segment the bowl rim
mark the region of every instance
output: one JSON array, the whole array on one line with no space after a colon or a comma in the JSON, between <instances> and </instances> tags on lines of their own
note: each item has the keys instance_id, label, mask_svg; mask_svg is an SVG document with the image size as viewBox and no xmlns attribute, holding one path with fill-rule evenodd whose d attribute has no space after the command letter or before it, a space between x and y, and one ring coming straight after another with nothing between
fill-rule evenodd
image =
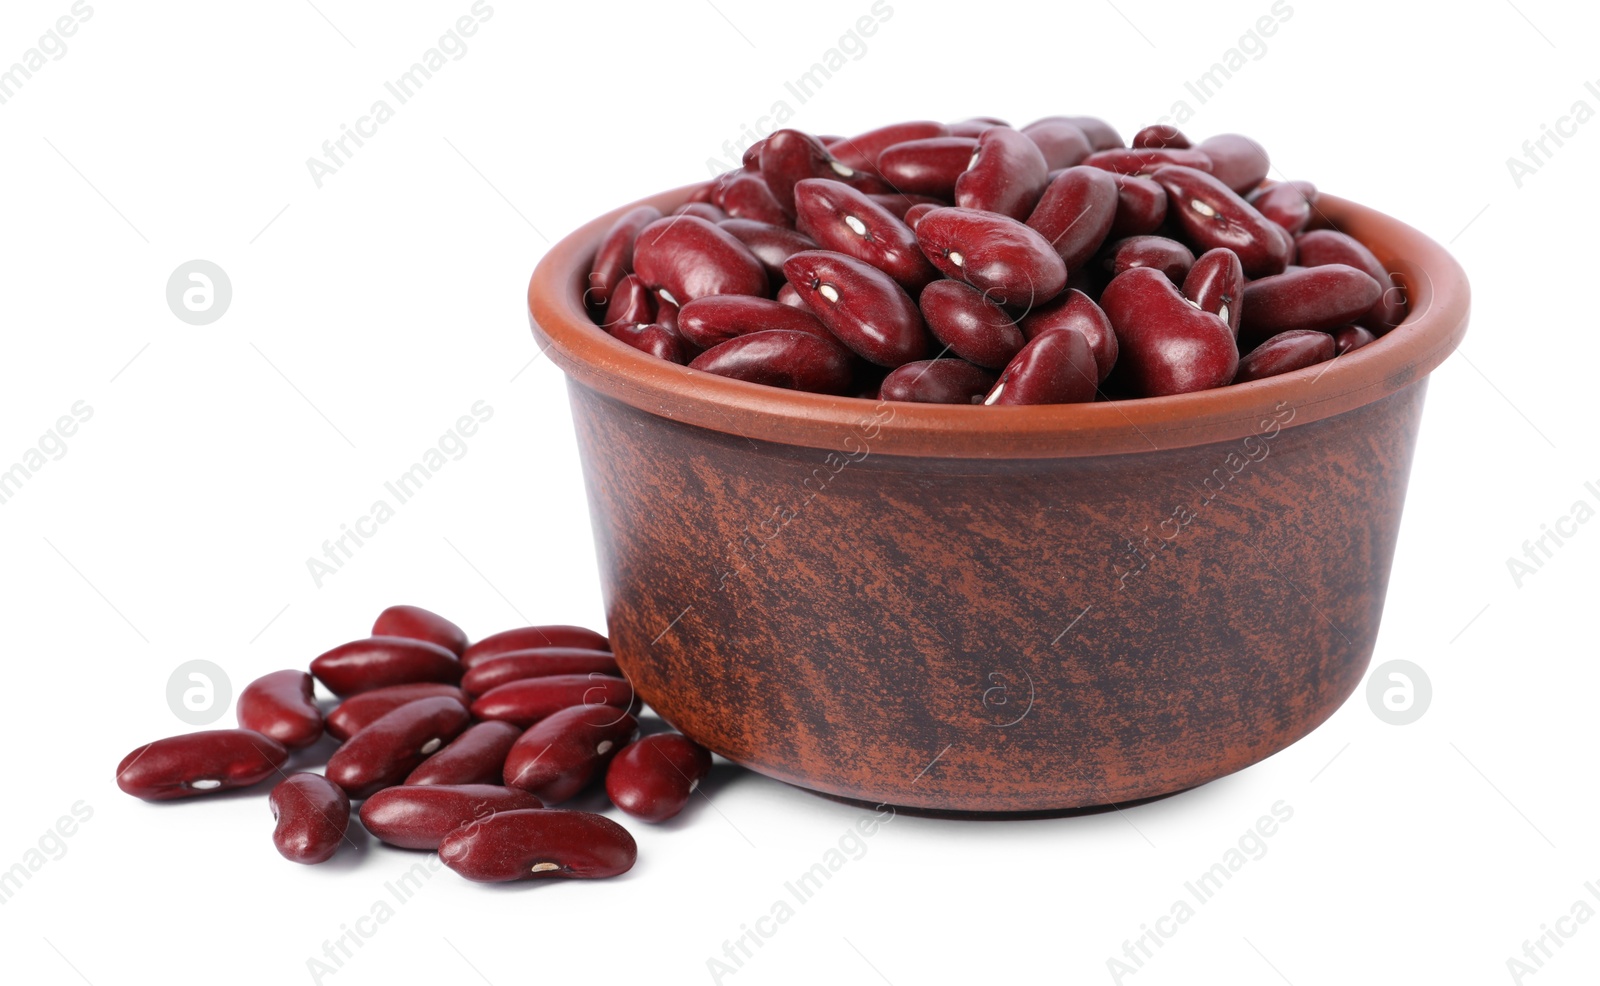
<instances>
[{"instance_id":1,"label":"bowl rim","mask_svg":"<svg viewBox=\"0 0 1600 986\"><path fill-rule=\"evenodd\" d=\"M528 285L529 317L536 340L572 382L648 413L744 439L820 449L858 451L867 441L873 454L965 459L1070 457L1147 452L1243 439L1271 426L1299 427L1382 399L1426 376L1449 356L1466 334L1471 294L1464 270L1445 247L1397 219L1326 193L1319 195L1318 210L1326 223L1361 240L1398 279L1411 305L1407 320L1375 342L1319 365L1252 382L1181 395L1078 404L995 407L907 403L803 393L718 376L661 360L610 336L591 321L582 303L589 267L600 242L621 214L645 204L670 212L707 183L698 182L627 204L584 224L554 245L539 262Z\"/></svg>"}]
</instances>

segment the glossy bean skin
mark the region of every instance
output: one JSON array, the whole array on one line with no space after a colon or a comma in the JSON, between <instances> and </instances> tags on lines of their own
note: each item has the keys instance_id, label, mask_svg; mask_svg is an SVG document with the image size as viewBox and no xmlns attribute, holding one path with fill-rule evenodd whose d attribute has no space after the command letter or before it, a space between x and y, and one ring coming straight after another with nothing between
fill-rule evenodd
<instances>
[{"instance_id":1,"label":"glossy bean skin","mask_svg":"<svg viewBox=\"0 0 1600 986\"><path fill-rule=\"evenodd\" d=\"M1062 116L1058 115L1045 117L1029 125L1029 128L1048 122L1062 122L1076 127L1085 134L1093 150L1097 151L1124 146L1124 141L1115 128L1100 118L1089 116Z\"/></svg>"},{"instance_id":2,"label":"glossy bean skin","mask_svg":"<svg viewBox=\"0 0 1600 986\"><path fill-rule=\"evenodd\" d=\"M427 682L453 684L459 681L463 672L461 663L454 653L435 644L403 637L370 637L342 644L320 655L310 663L311 672L334 694L343 697L394 685Z\"/></svg>"},{"instance_id":3,"label":"glossy bean skin","mask_svg":"<svg viewBox=\"0 0 1600 986\"><path fill-rule=\"evenodd\" d=\"M693 216L714 224L729 218L727 213L711 201L705 202L690 201L674 209L670 216ZM715 186L713 186L713 197L715 194Z\"/></svg>"},{"instance_id":4,"label":"glossy bean skin","mask_svg":"<svg viewBox=\"0 0 1600 986\"><path fill-rule=\"evenodd\" d=\"M677 732L650 735L627 746L611 762L606 775L606 790L613 804L631 816L650 822L662 822L679 814L712 766L712 755L703 747Z\"/></svg>"},{"instance_id":5,"label":"glossy bean skin","mask_svg":"<svg viewBox=\"0 0 1600 986\"><path fill-rule=\"evenodd\" d=\"M930 196L898 192L867 195L867 198L881 206L892 215L904 222L907 214L913 208L919 206L930 208L948 205L947 201Z\"/></svg>"},{"instance_id":6,"label":"glossy bean skin","mask_svg":"<svg viewBox=\"0 0 1600 986\"><path fill-rule=\"evenodd\" d=\"M469 646L461 658L463 667L469 670L482 661L511 652L546 647L566 647L610 651L610 644L605 636L588 628L568 625L536 625L503 631L482 639Z\"/></svg>"},{"instance_id":7,"label":"glossy bean skin","mask_svg":"<svg viewBox=\"0 0 1600 986\"><path fill-rule=\"evenodd\" d=\"M429 756L436 752L466 729L471 717L466 707L453 697L440 696L413 701L388 712L355 734L331 755L326 766L326 777L342 788L353 798L366 798L384 788L399 784Z\"/></svg>"},{"instance_id":8,"label":"glossy bean skin","mask_svg":"<svg viewBox=\"0 0 1600 986\"><path fill-rule=\"evenodd\" d=\"M1121 349L1117 376L1125 380L1138 396L1153 397L1211 389L1231 383L1238 364L1238 349L1232 332L1218 316L1194 308L1165 275L1150 268L1134 268L1113 279L1099 299L1117 335Z\"/></svg>"},{"instance_id":9,"label":"glossy bean skin","mask_svg":"<svg viewBox=\"0 0 1600 986\"><path fill-rule=\"evenodd\" d=\"M1116 363L1119 352L1119 344L1109 319L1097 303L1081 290L1069 288L1061 297L1028 313L1019 324L1025 337L1031 340L1051 330L1069 330L1079 332L1089 344L1094 356L1097 369L1097 383L1105 380Z\"/></svg>"},{"instance_id":10,"label":"glossy bean skin","mask_svg":"<svg viewBox=\"0 0 1600 986\"><path fill-rule=\"evenodd\" d=\"M467 635L460 627L442 616L420 607L408 605L394 605L383 610L375 620L371 632L372 637L389 636L423 640L444 648L459 656L465 649L468 643Z\"/></svg>"},{"instance_id":11,"label":"glossy bean skin","mask_svg":"<svg viewBox=\"0 0 1600 986\"><path fill-rule=\"evenodd\" d=\"M632 867L637 857L637 844L623 827L601 815L560 809L498 812L476 824L462 827L444 838L439 847L440 860L463 877L478 882L501 882L545 878L601 878L619 875Z\"/></svg>"},{"instance_id":12,"label":"glossy bean skin","mask_svg":"<svg viewBox=\"0 0 1600 986\"><path fill-rule=\"evenodd\" d=\"M1325 332L1310 330L1290 330L1271 337L1242 358L1234 382L1241 383L1278 375L1311 366L1335 358L1336 348L1334 337Z\"/></svg>"},{"instance_id":13,"label":"glossy bean skin","mask_svg":"<svg viewBox=\"0 0 1600 986\"><path fill-rule=\"evenodd\" d=\"M604 311L601 325L609 330L619 326L650 323L654 320L656 312L656 301L650 290L636 274L627 274L612 289L609 302Z\"/></svg>"},{"instance_id":14,"label":"glossy bean skin","mask_svg":"<svg viewBox=\"0 0 1600 986\"><path fill-rule=\"evenodd\" d=\"M881 153L878 160L878 171L893 190L905 193L930 195L945 200L953 200L957 181L966 170L978 148L978 139L952 136L909 141L890 146Z\"/></svg>"},{"instance_id":15,"label":"glossy bean skin","mask_svg":"<svg viewBox=\"0 0 1600 986\"><path fill-rule=\"evenodd\" d=\"M661 218L641 231L635 245L635 274L649 287L679 306L701 297L722 294L766 295L768 291L767 275L760 261L739 239L718 225L701 218L687 215Z\"/></svg>"},{"instance_id":16,"label":"glossy bean skin","mask_svg":"<svg viewBox=\"0 0 1600 986\"><path fill-rule=\"evenodd\" d=\"M1008 123L1000 118L989 116L978 116L947 124L947 128L952 135L961 135L975 138L979 136L986 130L996 126L1009 127Z\"/></svg>"},{"instance_id":17,"label":"glossy bean skin","mask_svg":"<svg viewBox=\"0 0 1600 986\"><path fill-rule=\"evenodd\" d=\"M1026 223L1050 242L1069 270L1081 265L1093 256L1110 234L1118 212L1119 194L1116 181L1110 173L1098 168L1078 166L1062 170L1048 185Z\"/></svg>"},{"instance_id":18,"label":"glossy bean skin","mask_svg":"<svg viewBox=\"0 0 1600 986\"><path fill-rule=\"evenodd\" d=\"M916 292L939 275L919 250L914 232L891 213L864 195L841 183L820 179L808 179L795 185L796 227L818 244L821 249L843 254L864 262L889 275L908 292Z\"/></svg>"},{"instance_id":19,"label":"glossy bean skin","mask_svg":"<svg viewBox=\"0 0 1600 986\"><path fill-rule=\"evenodd\" d=\"M681 334L658 322L612 326L609 333L612 337L632 347L664 361L681 365L688 363L687 353Z\"/></svg>"},{"instance_id":20,"label":"glossy bean skin","mask_svg":"<svg viewBox=\"0 0 1600 986\"><path fill-rule=\"evenodd\" d=\"M1375 335L1365 327L1357 325L1350 325L1336 330L1332 333L1335 343L1335 355L1342 355L1375 341Z\"/></svg>"},{"instance_id":21,"label":"glossy bean skin","mask_svg":"<svg viewBox=\"0 0 1600 986\"><path fill-rule=\"evenodd\" d=\"M785 282L774 297L778 303L805 311L809 313L810 308L793 285Z\"/></svg>"},{"instance_id":22,"label":"glossy bean skin","mask_svg":"<svg viewBox=\"0 0 1600 986\"><path fill-rule=\"evenodd\" d=\"M620 677L620 671L612 652L577 648L536 648L523 651L511 652L478 664L463 679L462 688L469 695L475 697L511 681L556 675L597 673Z\"/></svg>"},{"instance_id":23,"label":"glossy bean skin","mask_svg":"<svg viewBox=\"0 0 1600 986\"><path fill-rule=\"evenodd\" d=\"M615 222L598 248L589 276L585 301L591 308L604 311L616 286L632 269L634 243L640 230L662 216L660 210L652 206L640 206L628 211Z\"/></svg>"},{"instance_id":24,"label":"glossy bean skin","mask_svg":"<svg viewBox=\"0 0 1600 986\"><path fill-rule=\"evenodd\" d=\"M957 356L978 366L993 369L1003 369L1026 343L1021 331L1007 312L977 289L960 281L942 279L928 285L921 293L918 304L929 329L937 340Z\"/></svg>"},{"instance_id":25,"label":"glossy bean skin","mask_svg":"<svg viewBox=\"0 0 1600 986\"><path fill-rule=\"evenodd\" d=\"M1164 124L1145 126L1134 135L1130 143L1133 148L1160 148L1189 149L1193 146L1190 140L1175 126Z\"/></svg>"},{"instance_id":26,"label":"glossy bean skin","mask_svg":"<svg viewBox=\"0 0 1600 986\"><path fill-rule=\"evenodd\" d=\"M1218 316L1227 324L1236 338L1239 332L1245 278L1238 257L1231 250L1220 248L1207 251L1195 261L1182 283L1183 294L1202 310Z\"/></svg>"},{"instance_id":27,"label":"glossy bean skin","mask_svg":"<svg viewBox=\"0 0 1600 986\"><path fill-rule=\"evenodd\" d=\"M1183 166L1206 172L1211 171L1212 163L1209 157L1201 151L1193 149L1165 148L1118 148L1096 152L1084 161L1084 165L1100 168L1120 174L1148 177L1161 168L1174 165Z\"/></svg>"},{"instance_id":28,"label":"glossy bean skin","mask_svg":"<svg viewBox=\"0 0 1600 986\"><path fill-rule=\"evenodd\" d=\"M322 736L324 729L323 715L314 702L314 685L312 675L298 670L285 670L268 674L255 680L240 693L236 703L236 715L239 727L265 735L292 750L311 746Z\"/></svg>"},{"instance_id":29,"label":"glossy bean skin","mask_svg":"<svg viewBox=\"0 0 1600 986\"><path fill-rule=\"evenodd\" d=\"M760 262L767 273L770 283L780 283L783 277L782 265L792 254L806 250L818 249L818 245L809 237L792 228L745 219L729 219L720 224L723 229L741 241Z\"/></svg>"},{"instance_id":30,"label":"glossy bean skin","mask_svg":"<svg viewBox=\"0 0 1600 986\"><path fill-rule=\"evenodd\" d=\"M762 138L749 145L741 154L741 166L746 170L753 172L760 172L760 155L766 142L766 138Z\"/></svg>"},{"instance_id":31,"label":"glossy bean skin","mask_svg":"<svg viewBox=\"0 0 1600 986\"><path fill-rule=\"evenodd\" d=\"M812 311L839 342L871 363L892 368L927 356L929 340L919 309L904 289L887 274L865 262L837 252L818 250L794 254L784 265L785 275Z\"/></svg>"},{"instance_id":32,"label":"glossy bean skin","mask_svg":"<svg viewBox=\"0 0 1600 986\"><path fill-rule=\"evenodd\" d=\"M1066 284L1067 270L1058 253L1046 238L1026 225L1003 216L959 208L934 209L921 219L916 231L920 247L931 262L946 276L969 283L1000 304L1023 307L1041 304L1059 294Z\"/></svg>"},{"instance_id":33,"label":"glossy bean skin","mask_svg":"<svg viewBox=\"0 0 1600 986\"><path fill-rule=\"evenodd\" d=\"M1261 187L1247 196L1247 201L1265 216L1292 235L1301 232L1310 221L1317 194L1315 186L1308 181L1288 181Z\"/></svg>"},{"instance_id":34,"label":"glossy bean skin","mask_svg":"<svg viewBox=\"0 0 1600 986\"><path fill-rule=\"evenodd\" d=\"M613 756L635 737L638 725L635 717L606 706L574 706L554 713L531 726L518 740L508 754L503 771L503 780L507 786L531 793L547 804L561 803L575 796L604 771Z\"/></svg>"},{"instance_id":35,"label":"glossy bean skin","mask_svg":"<svg viewBox=\"0 0 1600 986\"><path fill-rule=\"evenodd\" d=\"M1394 279L1367 247L1348 235L1334 230L1315 230L1300 234L1295 240L1298 263L1309 268L1341 263L1363 271L1375 280L1383 290L1380 299L1358 322L1376 335L1381 335L1400 324L1405 319L1406 309L1403 290L1394 284Z\"/></svg>"},{"instance_id":36,"label":"glossy bean skin","mask_svg":"<svg viewBox=\"0 0 1600 986\"><path fill-rule=\"evenodd\" d=\"M911 206L904 215L903 220L914 232L922 217L938 208L944 207L943 205L930 202Z\"/></svg>"},{"instance_id":37,"label":"glossy bean skin","mask_svg":"<svg viewBox=\"0 0 1600 986\"><path fill-rule=\"evenodd\" d=\"M1331 264L1292 271L1250 282L1244 288L1240 338L1246 345L1255 345L1288 330L1307 330L1330 331L1350 323L1370 310L1382 294L1382 288L1365 272L1344 264Z\"/></svg>"},{"instance_id":38,"label":"glossy bean skin","mask_svg":"<svg viewBox=\"0 0 1600 986\"><path fill-rule=\"evenodd\" d=\"M960 359L941 358L908 363L890 372L880 384L878 398L887 401L950 404L980 404L997 380L997 374Z\"/></svg>"},{"instance_id":39,"label":"glossy bean skin","mask_svg":"<svg viewBox=\"0 0 1600 986\"><path fill-rule=\"evenodd\" d=\"M877 159L884 150L891 146L908 141L944 137L950 133L946 125L933 121L907 121L874 129L862 134L829 145L828 151L837 160L854 169L877 173Z\"/></svg>"},{"instance_id":40,"label":"glossy bean skin","mask_svg":"<svg viewBox=\"0 0 1600 986\"><path fill-rule=\"evenodd\" d=\"M1109 238L1122 238L1128 236L1152 234L1161 228L1168 212L1168 200L1166 192L1159 184L1147 178L1128 175L1113 175L1118 194L1118 203Z\"/></svg>"},{"instance_id":41,"label":"glossy bean skin","mask_svg":"<svg viewBox=\"0 0 1600 986\"><path fill-rule=\"evenodd\" d=\"M277 784L269 794L268 804L276 823L272 841L283 858L303 864L318 864L332 857L344 841L351 809L350 799L344 790L321 775L309 772L300 772L289 776Z\"/></svg>"},{"instance_id":42,"label":"glossy bean skin","mask_svg":"<svg viewBox=\"0 0 1600 986\"><path fill-rule=\"evenodd\" d=\"M1205 139L1197 147L1211 159L1212 167L1208 170L1221 182L1235 192L1242 195L1259 185L1269 172L1270 160L1266 151L1257 141L1239 134L1221 134Z\"/></svg>"},{"instance_id":43,"label":"glossy bean skin","mask_svg":"<svg viewBox=\"0 0 1600 986\"><path fill-rule=\"evenodd\" d=\"M1044 332L1030 340L1005 369L994 387L983 402L987 405L1002 406L1078 403L1092 402L1097 394L1098 369L1092 349L1081 333L1069 330L1054 330Z\"/></svg>"},{"instance_id":44,"label":"glossy bean skin","mask_svg":"<svg viewBox=\"0 0 1600 986\"><path fill-rule=\"evenodd\" d=\"M465 692L457 686L438 683L412 683L378 689L350 697L339 704L327 717L327 733L337 739L346 740L391 711L411 702L426 698L450 697L466 705L468 700Z\"/></svg>"},{"instance_id":45,"label":"glossy bean skin","mask_svg":"<svg viewBox=\"0 0 1600 986\"><path fill-rule=\"evenodd\" d=\"M784 129L767 136L761 154L761 172L777 202L790 215L794 215L794 186L800 181L811 178L823 178L848 183L863 192L879 192L892 190L867 172L857 170L835 159L817 138L798 130Z\"/></svg>"},{"instance_id":46,"label":"glossy bean skin","mask_svg":"<svg viewBox=\"0 0 1600 986\"><path fill-rule=\"evenodd\" d=\"M1025 126L1021 132L1036 144L1045 158L1048 170L1069 168L1081 164L1095 149L1082 129L1072 124L1061 121L1046 120Z\"/></svg>"},{"instance_id":47,"label":"glossy bean skin","mask_svg":"<svg viewBox=\"0 0 1600 986\"><path fill-rule=\"evenodd\" d=\"M957 207L994 212L1022 222L1033 210L1048 183L1049 166L1039 146L1029 137L1008 127L993 127L983 132L969 167L958 177L954 187L954 200Z\"/></svg>"},{"instance_id":48,"label":"glossy bean skin","mask_svg":"<svg viewBox=\"0 0 1600 986\"><path fill-rule=\"evenodd\" d=\"M1288 263L1292 242L1277 224L1273 223L1212 175L1186 167L1168 166L1158 170L1152 178L1167 191L1170 211L1191 240L1205 249L1228 248L1237 253L1246 277L1261 277L1281 273Z\"/></svg>"},{"instance_id":49,"label":"glossy bean skin","mask_svg":"<svg viewBox=\"0 0 1600 986\"><path fill-rule=\"evenodd\" d=\"M505 760L511 747L523 731L512 723L490 721L473 724L439 751L426 759L405 778L403 785L418 786L478 784L499 784Z\"/></svg>"},{"instance_id":50,"label":"glossy bean skin","mask_svg":"<svg viewBox=\"0 0 1600 986\"><path fill-rule=\"evenodd\" d=\"M390 787L375 793L364 802L359 813L363 826L382 842L404 849L437 850L444 838L464 827L480 823L498 812L540 810L544 804L533 795L494 784L472 784Z\"/></svg>"},{"instance_id":51,"label":"glossy bean skin","mask_svg":"<svg viewBox=\"0 0 1600 986\"><path fill-rule=\"evenodd\" d=\"M717 296L692 302L685 307L680 319L680 332L695 345L703 349L709 349L734 338L759 331L778 330L806 332L831 340L832 336L817 318L808 310L766 299L741 296Z\"/></svg>"},{"instance_id":52,"label":"glossy bean skin","mask_svg":"<svg viewBox=\"0 0 1600 986\"><path fill-rule=\"evenodd\" d=\"M804 392L839 395L849 391L853 378L853 361L849 352L836 341L809 331L796 331L773 329L754 332L728 340L709 349L690 362L691 369L752 383Z\"/></svg>"},{"instance_id":53,"label":"glossy bean skin","mask_svg":"<svg viewBox=\"0 0 1600 986\"><path fill-rule=\"evenodd\" d=\"M741 170L728 174L715 183L714 203L726 213L721 222L731 217L784 226L788 224L789 216L773 195L764 178L757 172Z\"/></svg>"},{"instance_id":54,"label":"glossy bean skin","mask_svg":"<svg viewBox=\"0 0 1600 986\"><path fill-rule=\"evenodd\" d=\"M607 706L619 718L635 699L632 687L624 678L597 674L558 675L512 681L489 691L472 703L472 713L481 719L506 721L525 728L563 709L575 706Z\"/></svg>"},{"instance_id":55,"label":"glossy bean skin","mask_svg":"<svg viewBox=\"0 0 1600 986\"><path fill-rule=\"evenodd\" d=\"M1178 241L1158 236L1148 235L1131 237L1112 244L1108 247L1107 266L1113 277L1135 267L1147 267L1159 270L1176 284L1182 284L1196 259L1188 247Z\"/></svg>"},{"instance_id":56,"label":"glossy bean skin","mask_svg":"<svg viewBox=\"0 0 1600 986\"><path fill-rule=\"evenodd\" d=\"M223 729L191 733L165 738L136 748L119 763L116 779L120 790L147 801L161 801L205 795L256 784L276 774L288 757L288 750L280 743L253 730Z\"/></svg>"}]
</instances>

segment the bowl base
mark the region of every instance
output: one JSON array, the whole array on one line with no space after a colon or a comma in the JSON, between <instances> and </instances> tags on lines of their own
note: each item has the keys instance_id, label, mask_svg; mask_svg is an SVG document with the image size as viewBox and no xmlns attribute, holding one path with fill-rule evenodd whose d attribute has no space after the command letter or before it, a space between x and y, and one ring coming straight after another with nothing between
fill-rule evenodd
<instances>
[{"instance_id":1,"label":"bowl base","mask_svg":"<svg viewBox=\"0 0 1600 986\"><path fill-rule=\"evenodd\" d=\"M1148 797L1119 803L1057 809L1005 811L963 811L881 804L815 790L792 784L790 786L827 800L875 811L887 807L899 816L961 821L997 821L1065 818L1096 815L1144 805L1174 797L1196 789L1202 785L1198 785Z\"/></svg>"}]
</instances>

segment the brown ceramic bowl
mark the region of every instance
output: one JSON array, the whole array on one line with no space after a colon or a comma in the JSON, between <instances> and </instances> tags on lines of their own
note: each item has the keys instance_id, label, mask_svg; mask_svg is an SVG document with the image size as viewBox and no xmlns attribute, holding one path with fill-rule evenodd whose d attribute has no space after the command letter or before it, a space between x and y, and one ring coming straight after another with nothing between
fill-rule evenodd
<instances>
[{"instance_id":1,"label":"brown ceramic bowl","mask_svg":"<svg viewBox=\"0 0 1600 986\"><path fill-rule=\"evenodd\" d=\"M528 290L535 335L568 376L614 651L642 698L687 734L721 755L770 776L834 797L946 812L1052 812L1132 801L1182 790L1256 763L1309 733L1360 685L1378 631L1428 375L1458 345L1468 324L1469 288L1462 269L1441 246L1401 222L1326 194L1319 204L1329 221L1364 242L1405 283L1413 314L1393 333L1331 363L1248 384L1174 397L1082 405L987 407L898 404L788 392L692 371L639 353L591 324L581 302L591 256L620 209L570 234L540 262ZM688 198L688 187L645 200L667 211Z\"/></svg>"}]
</instances>

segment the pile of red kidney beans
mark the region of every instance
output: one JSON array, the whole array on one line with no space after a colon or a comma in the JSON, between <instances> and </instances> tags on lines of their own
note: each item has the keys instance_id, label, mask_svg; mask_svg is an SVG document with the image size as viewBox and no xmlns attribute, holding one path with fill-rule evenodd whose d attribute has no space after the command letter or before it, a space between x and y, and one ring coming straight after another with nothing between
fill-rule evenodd
<instances>
[{"instance_id":1,"label":"pile of red kidney beans","mask_svg":"<svg viewBox=\"0 0 1600 986\"><path fill-rule=\"evenodd\" d=\"M577 626L533 626L506 631L471 644L457 625L418 606L394 606L379 615L370 637L340 645L312 660L309 673L291 669L267 674L244 689L235 705L239 728L197 732L160 739L131 751L118 766L117 783L124 792L153 802L202 796L278 779L268 798L277 825L272 838L282 856L300 863L326 862L346 844L353 799L360 801L360 823L384 843L410 849L436 850L445 864L470 880L493 882L552 877L611 877L632 868L637 846L626 829L599 813L549 808L602 781L612 803L631 816L657 823L679 814L712 764L709 752L677 732L639 736L639 703L615 662L606 637ZM284 772L291 752L317 744L325 732L341 742L321 772ZM341 700L325 717L313 696L317 680Z\"/></svg>"},{"instance_id":2,"label":"pile of red kidney beans","mask_svg":"<svg viewBox=\"0 0 1600 986\"><path fill-rule=\"evenodd\" d=\"M670 362L745 381L804 391L896 401L1000 405L1070 403L1179 394L1257 380L1314 365L1374 341L1406 316L1403 293L1369 249L1335 228L1309 228L1318 216L1316 188L1305 181L1267 182L1269 158L1259 143L1238 134L1217 135L1195 145L1171 125L1145 127L1130 142L1097 118L1055 116L1016 129L997 119L893 124L851 138L819 137L780 129L747 149L741 168L709 181L669 216L648 205L629 210L610 229L594 258L585 300L594 321L619 340Z\"/></svg>"}]
</instances>

